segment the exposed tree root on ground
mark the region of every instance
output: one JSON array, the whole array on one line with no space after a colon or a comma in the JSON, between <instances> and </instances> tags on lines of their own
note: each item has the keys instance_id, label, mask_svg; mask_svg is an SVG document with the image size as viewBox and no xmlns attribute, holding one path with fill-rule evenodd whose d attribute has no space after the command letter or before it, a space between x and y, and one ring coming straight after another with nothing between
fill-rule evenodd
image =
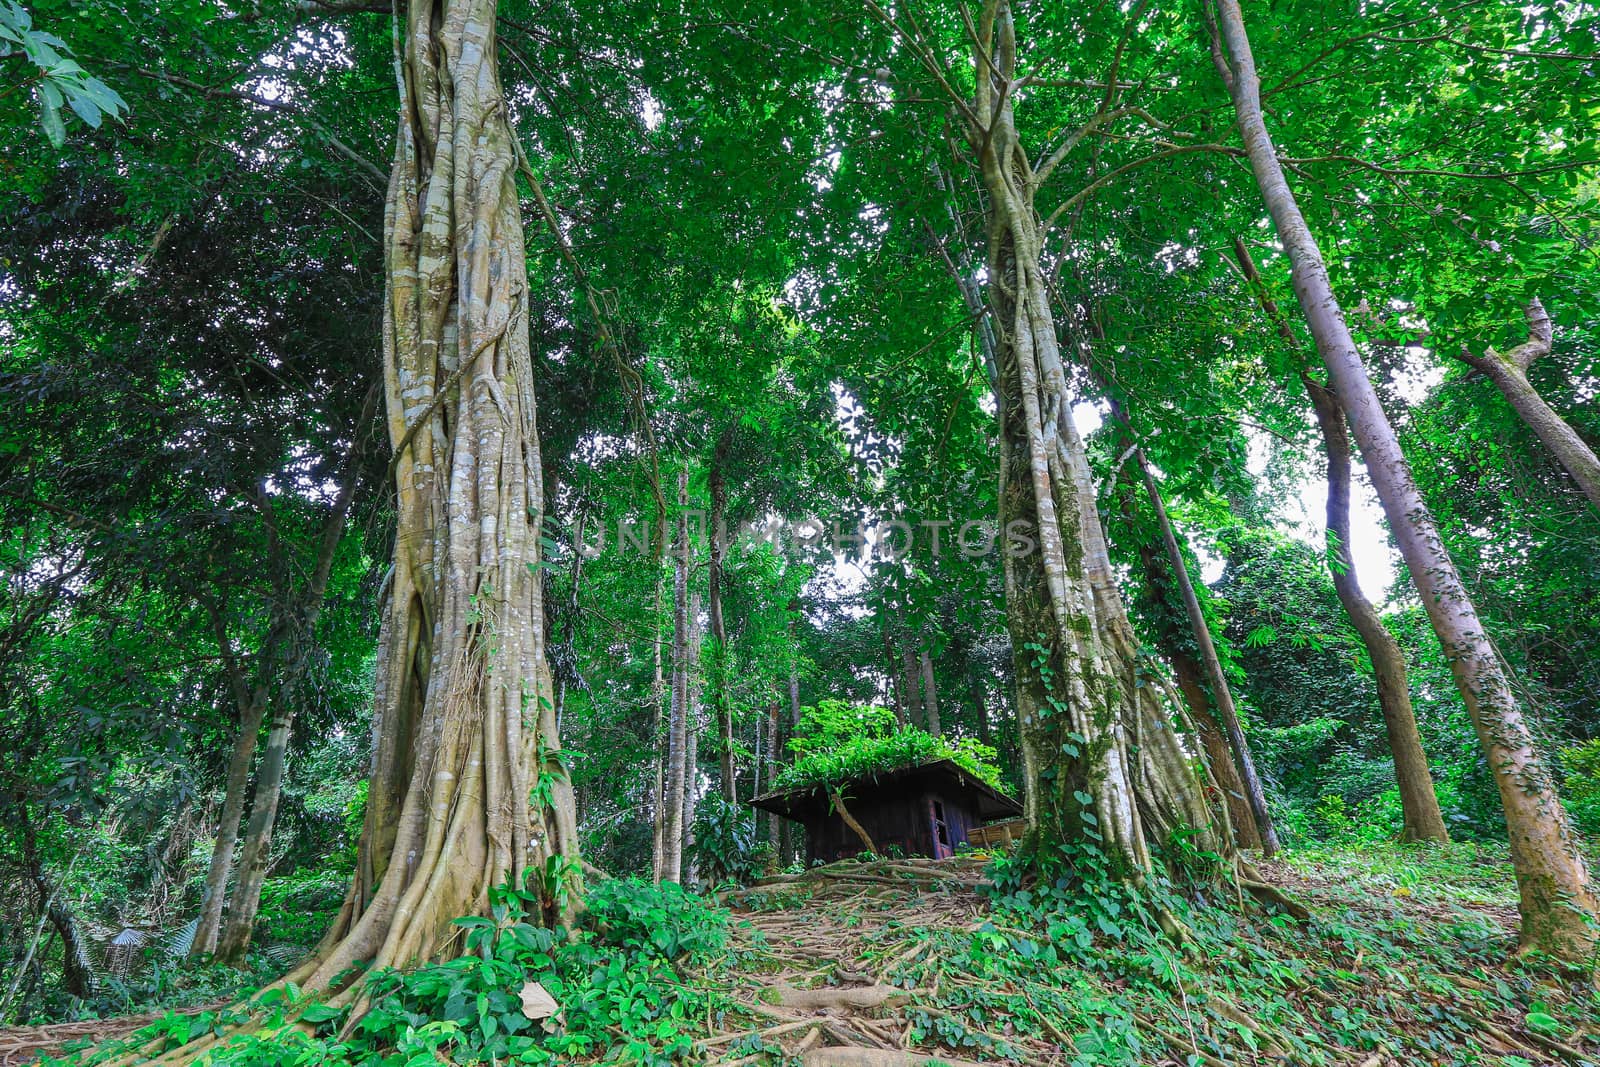
<instances>
[{"instance_id":1,"label":"exposed tree root on ground","mask_svg":"<svg viewBox=\"0 0 1600 1067\"><path fill-rule=\"evenodd\" d=\"M172 1014L194 1015L227 1007L230 1001L223 1000L189 1008L166 1010L135 1015L34 1026L0 1029L0 1067L14 1067L31 1062L42 1053L55 1053L69 1045L84 1041L104 1042L121 1038Z\"/></svg>"},{"instance_id":2,"label":"exposed tree root on ground","mask_svg":"<svg viewBox=\"0 0 1600 1067\"><path fill-rule=\"evenodd\" d=\"M991 904L983 859L965 857L947 861L907 860L838 863L719 895L735 911L732 951L739 963L703 974L688 969L681 980L719 989L732 1009L708 1019L682 1062L768 1067L966 1067L980 1063L1063 1067L1077 1059L1159 1065L1305 1064L1309 1067L1387 1067L1474 1062L1575 1067L1600 1063L1600 1019L1590 992L1512 960L1516 915L1491 870L1481 892L1419 885L1417 892L1352 869L1273 863L1248 871L1267 907L1242 912L1201 904L1195 914L1196 939L1179 947L1148 924L1147 936L1121 936L1086 922L1096 890L1071 886L1051 909L1018 912ZM142 1016L0 1034L0 1067L23 1061L14 1052L77 1039L110 1040L153 1020ZM1286 902L1305 919L1279 914Z\"/></svg>"},{"instance_id":3,"label":"exposed tree root on ground","mask_svg":"<svg viewBox=\"0 0 1600 1067\"><path fill-rule=\"evenodd\" d=\"M991 930L1010 939L1011 952L1027 931L1008 929L978 890L987 885L981 861L958 859L837 863L721 895L747 925L742 931L772 961L770 974L750 975L746 1001L753 1021L736 1030L710 1035L695 1046L706 1062L757 1065L800 1062L807 1067L915 1067L935 1063L1068 1064L1092 1032L1038 1009L1029 1024L1004 1009L973 1012L970 993L988 981L997 1004L1035 1005L1042 989L988 978L951 952L952 945L975 944ZM1255 911L1244 919L1270 928L1264 944L1294 964L1298 951L1304 976L1252 1008L1226 979L1172 981L1169 997L1130 1004L1142 1064L1308 1063L1344 1067L1398 1067L1450 1060L1451 1050L1423 1055L1429 1027L1489 1056L1516 1056L1533 1065L1600 1063L1600 1043L1593 1034L1552 1036L1530 1026L1528 1016L1466 1001L1475 988L1492 992L1497 977L1467 963L1444 984L1437 974L1408 973L1359 949L1338 954L1315 918L1359 912L1418 923L1416 935L1430 938L1426 923L1480 923L1509 951L1515 940L1515 909L1501 905L1419 904L1358 885L1304 876L1285 864L1263 864L1246 870L1240 886L1279 920ZM1086 977L1063 968L1051 983L1069 988ZM1380 1035L1359 1048L1349 1034L1363 1031ZM960 1004L947 996L961 985ZM1538 995L1562 996L1553 986Z\"/></svg>"}]
</instances>

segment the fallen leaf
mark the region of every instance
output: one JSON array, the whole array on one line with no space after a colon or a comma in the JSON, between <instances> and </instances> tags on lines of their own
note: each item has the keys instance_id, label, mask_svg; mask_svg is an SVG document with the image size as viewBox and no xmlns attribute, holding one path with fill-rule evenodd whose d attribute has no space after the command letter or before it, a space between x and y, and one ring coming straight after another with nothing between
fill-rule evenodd
<instances>
[{"instance_id":1,"label":"fallen leaf","mask_svg":"<svg viewBox=\"0 0 1600 1067\"><path fill-rule=\"evenodd\" d=\"M538 982L527 982L522 989L520 995L523 1014L530 1020L544 1019L554 1015L561 1009L558 1003Z\"/></svg>"}]
</instances>

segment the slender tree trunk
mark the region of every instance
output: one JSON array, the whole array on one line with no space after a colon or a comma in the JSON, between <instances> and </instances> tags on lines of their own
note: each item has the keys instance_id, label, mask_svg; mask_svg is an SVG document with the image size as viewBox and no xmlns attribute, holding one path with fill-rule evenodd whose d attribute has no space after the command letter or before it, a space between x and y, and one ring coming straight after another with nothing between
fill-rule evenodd
<instances>
[{"instance_id":1,"label":"slender tree trunk","mask_svg":"<svg viewBox=\"0 0 1600 1067\"><path fill-rule=\"evenodd\" d=\"M666 861L666 820L665 750L670 750L670 728L666 708L669 697L664 672L663 640L664 604L662 566L668 552L668 537L664 514L658 517L658 532L653 572L656 576L654 594L653 629L652 728L652 863L653 881L659 883L664 877Z\"/></svg>"},{"instance_id":2,"label":"slender tree trunk","mask_svg":"<svg viewBox=\"0 0 1600 1067\"><path fill-rule=\"evenodd\" d=\"M538 532L544 501L527 320L527 271L516 177L519 155L495 64L495 0L412 0L395 43L402 106L385 215L387 289L384 318L384 367L398 524L389 595L378 642L373 767L355 877L341 912L317 953L288 978L308 990L327 990L359 960L372 967L399 967L461 951L455 917L487 914L489 890L534 870L545 923L569 920L580 888L572 786L562 765L546 657ZM342 996L354 1000L364 987L356 982Z\"/></svg>"},{"instance_id":3,"label":"slender tree trunk","mask_svg":"<svg viewBox=\"0 0 1600 1067\"><path fill-rule=\"evenodd\" d=\"M1310 395L1326 449L1328 492L1326 509L1329 567L1337 594L1365 646L1374 667L1375 680L1402 803L1403 821L1401 840L1447 842L1449 837L1437 799L1411 702L1406 666L1401 648L1359 586L1350 547L1350 512L1351 454L1343 413L1334 394L1306 375L1302 378Z\"/></svg>"},{"instance_id":4,"label":"slender tree trunk","mask_svg":"<svg viewBox=\"0 0 1600 1067\"><path fill-rule=\"evenodd\" d=\"M235 887L230 899L228 921L216 951L220 962L241 967L250 942L269 861L271 840L286 767L287 752L295 710L293 702L298 684L305 675L334 562L354 498L359 475L360 439L371 409L364 407L346 462L347 470L332 508L324 522L311 575L298 598L289 637L300 646L276 682L280 696L252 796L250 820L240 858Z\"/></svg>"},{"instance_id":5,"label":"slender tree trunk","mask_svg":"<svg viewBox=\"0 0 1600 1067\"><path fill-rule=\"evenodd\" d=\"M1595 508L1600 509L1600 459L1565 419L1552 409L1530 382L1526 373L1533 362L1549 354L1553 344L1553 331L1550 319L1541 302L1535 297L1526 305L1525 312L1529 335L1528 340L1505 354L1489 349L1481 356L1463 350L1458 357L1484 374L1492 381L1525 424L1551 452Z\"/></svg>"},{"instance_id":6,"label":"slender tree trunk","mask_svg":"<svg viewBox=\"0 0 1600 1067\"><path fill-rule=\"evenodd\" d=\"M1176 621L1166 588L1174 578L1169 555L1147 538L1139 538L1138 552L1146 594L1158 628L1158 639L1172 667L1177 686L1187 706L1202 747L1207 764L1225 803L1237 847L1252 850L1262 848L1260 835L1228 741L1211 710L1202 667L1184 644L1183 633ZM1119 492L1125 524L1131 530L1138 528L1132 484L1125 484ZM1190 627L1189 640L1195 640Z\"/></svg>"},{"instance_id":7,"label":"slender tree trunk","mask_svg":"<svg viewBox=\"0 0 1600 1067\"><path fill-rule=\"evenodd\" d=\"M1222 665L1173 527L1148 461L1141 450L1136 449L1135 455L1162 538L1171 571L1179 592L1222 725L1229 740L1237 766L1237 779L1242 784L1261 843L1263 856L1270 858L1280 846L1249 745L1242 729Z\"/></svg>"},{"instance_id":8,"label":"slender tree trunk","mask_svg":"<svg viewBox=\"0 0 1600 1067\"><path fill-rule=\"evenodd\" d=\"M768 792L773 789L780 764L779 752L783 734L778 701L773 701L768 708L768 739L765 788ZM769 843L775 858L780 858L780 817L767 812Z\"/></svg>"},{"instance_id":9,"label":"slender tree trunk","mask_svg":"<svg viewBox=\"0 0 1600 1067\"><path fill-rule=\"evenodd\" d=\"M907 704L903 667L897 667L895 654L888 626L884 624L881 629L887 674L889 682L890 695L898 724L903 727L908 723Z\"/></svg>"},{"instance_id":10,"label":"slender tree trunk","mask_svg":"<svg viewBox=\"0 0 1600 1067\"><path fill-rule=\"evenodd\" d=\"M187 958L197 960L216 951L239 832L250 783L250 771L268 701L267 683L278 645L288 626L281 605L274 614L258 654L259 684L252 690L239 663L220 608L209 607L214 632L232 696L239 715L240 724L231 755L217 834L212 850L195 937Z\"/></svg>"},{"instance_id":11,"label":"slender tree trunk","mask_svg":"<svg viewBox=\"0 0 1600 1067\"><path fill-rule=\"evenodd\" d=\"M691 852L695 840L694 824L699 792L699 743L702 727L702 691L699 667L702 650L702 632L699 622L701 603L699 594L696 590L690 597L688 624L688 653L685 662L686 749L685 754L685 785L683 793L682 836L684 852ZM691 857L682 860L683 881L692 881L695 874Z\"/></svg>"},{"instance_id":12,"label":"slender tree trunk","mask_svg":"<svg viewBox=\"0 0 1600 1067\"><path fill-rule=\"evenodd\" d=\"M46 873L38 850L36 834L28 811L26 799L19 794L15 799L14 809L17 813L21 832L24 865L38 897L41 917L47 919L63 943L63 987L70 996L86 999L98 989L95 969L86 943L81 936L76 919L71 909L62 898L60 887L53 884ZM13 989L8 991L8 1002L0 1006L8 1009ZM38 944L37 934L33 943Z\"/></svg>"},{"instance_id":13,"label":"slender tree trunk","mask_svg":"<svg viewBox=\"0 0 1600 1067\"><path fill-rule=\"evenodd\" d=\"M685 755L689 732L688 687L689 601L688 593L689 563L687 466L679 474L678 489L679 515L674 560L674 610L671 705L669 725L662 880L681 883L685 829L684 823L686 782L691 767Z\"/></svg>"},{"instance_id":14,"label":"slender tree trunk","mask_svg":"<svg viewBox=\"0 0 1600 1067\"><path fill-rule=\"evenodd\" d=\"M1206 760L1227 805L1236 843L1242 849L1261 849L1263 845L1245 787L1239 776L1231 745L1212 712L1201 665L1192 655L1174 643L1168 652L1177 685L1189 708Z\"/></svg>"},{"instance_id":15,"label":"slender tree trunk","mask_svg":"<svg viewBox=\"0 0 1600 1067\"><path fill-rule=\"evenodd\" d=\"M985 690L980 679L975 672L969 679L970 696L973 701L977 739L983 745L990 744L991 727Z\"/></svg>"},{"instance_id":16,"label":"slender tree trunk","mask_svg":"<svg viewBox=\"0 0 1600 1067\"><path fill-rule=\"evenodd\" d=\"M242 966L250 943L263 885L269 864L271 839L287 761L287 752L294 715L292 703L285 698L274 714L253 793L250 818L240 856L234 891L231 895L227 923L219 941L216 955L219 962L236 967Z\"/></svg>"},{"instance_id":17,"label":"slender tree trunk","mask_svg":"<svg viewBox=\"0 0 1600 1067\"><path fill-rule=\"evenodd\" d=\"M197 959L215 952L226 898L229 878L250 779L250 771L266 707L265 690L255 694L246 692L241 699L236 690L235 702L239 709L240 723L230 759L218 829L210 860L196 933L189 955L189 959Z\"/></svg>"},{"instance_id":18,"label":"slender tree trunk","mask_svg":"<svg viewBox=\"0 0 1600 1067\"><path fill-rule=\"evenodd\" d=\"M996 322L1001 463L1000 518L1009 628L1015 657L1026 813L1030 828L1023 849L1039 856L1053 851L1056 842L1089 839L1133 878L1152 867L1151 842L1165 842L1181 830L1193 830L1197 847L1226 854L1233 846L1216 832L1218 821L1169 718L1181 709L1164 706L1157 686L1145 684L1136 643L1110 565L1084 446L1070 417L1072 404L1041 262L1042 224L1033 202L1039 179L1018 136L1013 115L1017 43L1008 0L989 0L974 33L975 98L967 109L967 139L978 155L988 209L988 301Z\"/></svg>"},{"instance_id":19,"label":"slender tree trunk","mask_svg":"<svg viewBox=\"0 0 1600 1067\"><path fill-rule=\"evenodd\" d=\"M732 804L738 800L734 728L731 702L726 691L728 658L727 637L722 605L727 497L724 467L728 447L731 443L731 432L723 432L714 451L708 477L711 502L710 526L711 530L708 571L708 605L713 642L713 651L709 682L711 700L718 722L719 756L722 794Z\"/></svg>"},{"instance_id":20,"label":"slender tree trunk","mask_svg":"<svg viewBox=\"0 0 1600 1067\"><path fill-rule=\"evenodd\" d=\"M1438 802L1412 707L1403 652L1359 586L1350 549L1350 516L1351 450L1343 411L1335 395L1303 371L1300 378L1310 397L1325 447L1328 485L1326 520L1329 569L1335 589L1373 664L1377 691L1402 802L1403 816L1402 840L1448 842L1448 834ZM1235 254L1246 281L1281 339L1291 346L1298 346L1297 338L1267 290L1246 244L1235 236Z\"/></svg>"},{"instance_id":21,"label":"slender tree trunk","mask_svg":"<svg viewBox=\"0 0 1600 1067\"><path fill-rule=\"evenodd\" d=\"M1332 390L1345 411L1393 533L1461 691L1489 766L1493 768L1506 817L1520 897L1522 949L1543 951L1578 965L1592 963L1600 924L1600 909L1586 865L1549 772L1542 762L1507 677L1436 528L1350 334L1319 249L1287 183L1265 125L1256 70L1238 0L1213 0L1220 36L1213 34L1214 58L1233 99L1239 127L1258 184L1292 266L1294 289L1328 371Z\"/></svg>"},{"instance_id":22,"label":"slender tree trunk","mask_svg":"<svg viewBox=\"0 0 1600 1067\"><path fill-rule=\"evenodd\" d=\"M903 697L899 717L902 725L909 725L915 723L918 717L917 712L922 700L919 683L919 674L916 657L907 639L903 638L900 644L901 685Z\"/></svg>"},{"instance_id":23,"label":"slender tree trunk","mask_svg":"<svg viewBox=\"0 0 1600 1067\"><path fill-rule=\"evenodd\" d=\"M934 670L928 649L924 646L919 651L924 707L928 732L934 736L941 736L942 730Z\"/></svg>"},{"instance_id":24,"label":"slender tree trunk","mask_svg":"<svg viewBox=\"0 0 1600 1067\"><path fill-rule=\"evenodd\" d=\"M801 721L801 709L799 680L796 665L791 661L788 673L788 697L791 729L797 729Z\"/></svg>"}]
</instances>

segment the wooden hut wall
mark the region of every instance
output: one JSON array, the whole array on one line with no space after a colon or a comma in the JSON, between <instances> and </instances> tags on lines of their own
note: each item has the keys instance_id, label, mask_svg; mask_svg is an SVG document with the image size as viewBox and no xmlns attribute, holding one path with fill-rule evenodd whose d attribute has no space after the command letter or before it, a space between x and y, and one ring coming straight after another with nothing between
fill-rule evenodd
<instances>
[{"instance_id":1,"label":"wooden hut wall","mask_svg":"<svg viewBox=\"0 0 1600 1067\"><path fill-rule=\"evenodd\" d=\"M881 853L931 857L948 856L967 839L970 829L981 823L969 800L921 788L902 788L863 790L846 801L850 812L863 826ZM806 820L807 854L809 862L829 862L864 852L860 839L834 811ZM935 811L943 812L947 843L936 840Z\"/></svg>"}]
</instances>

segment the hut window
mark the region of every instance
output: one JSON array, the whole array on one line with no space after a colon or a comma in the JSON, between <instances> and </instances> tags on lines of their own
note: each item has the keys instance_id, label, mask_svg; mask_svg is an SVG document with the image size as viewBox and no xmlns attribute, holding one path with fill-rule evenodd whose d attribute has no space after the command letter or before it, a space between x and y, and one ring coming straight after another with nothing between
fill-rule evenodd
<instances>
[{"instance_id":1,"label":"hut window","mask_svg":"<svg viewBox=\"0 0 1600 1067\"><path fill-rule=\"evenodd\" d=\"M947 826L944 807L941 801L935 799L933 803L934 825L937 841L948 849L951 844Z\"/></svg>"}]
</instances>

